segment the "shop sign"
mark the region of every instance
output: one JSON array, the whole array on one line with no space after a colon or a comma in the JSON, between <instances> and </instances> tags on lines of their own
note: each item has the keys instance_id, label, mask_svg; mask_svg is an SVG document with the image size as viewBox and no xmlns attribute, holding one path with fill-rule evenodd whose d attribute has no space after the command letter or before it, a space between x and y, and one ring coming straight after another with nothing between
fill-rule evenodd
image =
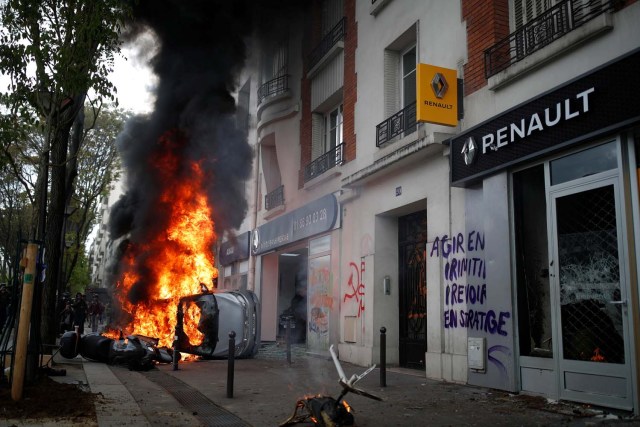
<instances>
[{"instance_id":1,"label":"shop sign","mask_svg":"<svg viewBox=\"0 0 640 427\"><path fill-rule=\"evenodd\" d=\"M250 254L249 249L250 238L251 232L246 232L226 241L221 244L219 251L218 259L221 265L225 266L237 261L248 259Z\"/></svg>"},{"instance_id":2,"label":"shop sign","mask_svg":"<svg viewBox=\"0 0 640 427\"><path fill-rule=\"evenodd\" d=\"M333 229L336 224L339 212L337 199L334 194L329 194L306 205L271 221L253 230L251 247L253 255L259 255L296 241Z\"/></svg>"},{"instance_id":3,"label":"shop sign","mask_svg":"<svg viewBox=\"0 0 640 427\"><path fill-rule=\"evenodd\" d=\"M636 75L640 65L640 50L631 54L512 109L451 139L451 173L452 185L463 186L476 182L484 177L506 168L597 137L640 121L640 80Z\"/></svg>"},{"instance_id":4,"label":"shop sign","mask_svg":"<svg viewBox=\"0 0 640 427\"><path fill-rule=\"evenodd\" d=\"M458 92L457 71L453 69L449 69L427 64L417 64L416 77L417 82L416 93L417 100L416 105L416 120L419 122L425 122L450 126L457 126L458 122Z\"/></svg>"}]
</instances>

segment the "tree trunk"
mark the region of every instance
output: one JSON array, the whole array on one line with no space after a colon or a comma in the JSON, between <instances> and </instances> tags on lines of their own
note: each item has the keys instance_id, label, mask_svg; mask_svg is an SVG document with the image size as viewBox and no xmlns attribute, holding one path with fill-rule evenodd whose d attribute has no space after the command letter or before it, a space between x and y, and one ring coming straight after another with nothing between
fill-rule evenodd
<instances>
[{"instance_id":1,"label":"tree trunk","mask_svg":"<svg viewBox=\"0 0 640 427\"><path fill-rule=\"evenodd\" d=\"M46 276L43 289L43 297L41 331L43 344L54 345L58 328L57 309L57 293L62 253L62 231L64 223L65 204L66 198L65 189L67 153L69 136L72 120L61 120L61 124L56 130L51 147L51 189L45 238L45 264L47 265Z\"/></svg>"}]
</instances>

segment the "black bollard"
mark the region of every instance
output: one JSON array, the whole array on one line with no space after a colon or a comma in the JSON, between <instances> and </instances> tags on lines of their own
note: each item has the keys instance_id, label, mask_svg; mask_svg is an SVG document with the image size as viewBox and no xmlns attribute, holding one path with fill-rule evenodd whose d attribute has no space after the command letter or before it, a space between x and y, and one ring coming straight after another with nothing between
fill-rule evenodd
<instances>
[{"instance_id":1,"label":"black bollard","mask_svg":"<svg viewBox=\"0 0 640 427\"><path fill-rule=\"evenodd\" d=\"M286 352L286 356L288 364L291 364L291 344L290 329L291 323L289 319L288 318L284 326L285 328Z\"/></svg>"},{"instance_id":2,"label":"black bollard","mask_svg":"<svg viewBox=\"0 0 640 427\"><path fill-rule=\"evenodd\" d=\"M178 369L179 356L178 345L178 338L177 331L174 337L173 348L172 361L172 365L173 371L177 371Z\"/></svg>"},{"instance_id":3,"label":"black bollard","mask_svg":"<svg viewBox=\"0 0 640 427\"><path fill-rule=\"evenodd\" d=\"M177 311L177 319L174 334L173 348L172 363L172 367L174 371L178 371L178 365L180 357L179 352L179 338L183 331L183 311L182 304L179 304Z\"/></svg>"},{"instance_id":4,"label":"black bollard","mask_svg":"<svg viewBox=\"0 0 640 427\"><path fill-rule=\"evenodd\" d=\"M380 387L386 387L386 329L384 326L380 328Z\"/></svg>"},{"instance_id":5,"label":"black bollard","mask_svg":"<svg viewBox=\"0 0 640 427\"><path fill-rule=\"evenodd\" d=\"M235 349L235 340L236 334L233 330L229 334L228 366L227 391L227 398L233 398L233 393L234 371Z\"/></svg>"}]
</instances>

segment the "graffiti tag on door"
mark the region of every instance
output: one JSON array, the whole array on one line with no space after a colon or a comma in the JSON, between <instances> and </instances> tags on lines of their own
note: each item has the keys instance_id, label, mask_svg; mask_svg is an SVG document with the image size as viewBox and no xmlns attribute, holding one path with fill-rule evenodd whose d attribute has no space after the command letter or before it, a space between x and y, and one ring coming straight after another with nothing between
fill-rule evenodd
<instances>
[{"instance_id":1,"label":"graffiti tag on door","mask_svg":"<svg viewBox=\"0 0 640 427\"><path fill-rule=\"evenodd\" d=\"M354 300L358 305L358 312L357 317L360 317L365 308L364 298L365 294L365 286L362 279L365 271L365 261L361 260L359 269L356 263L352 262L349 263L350 273L348 281L348 286L351 291L344 294L343 302L347 302L347 300Z\"/></svg>"}]
</instances>

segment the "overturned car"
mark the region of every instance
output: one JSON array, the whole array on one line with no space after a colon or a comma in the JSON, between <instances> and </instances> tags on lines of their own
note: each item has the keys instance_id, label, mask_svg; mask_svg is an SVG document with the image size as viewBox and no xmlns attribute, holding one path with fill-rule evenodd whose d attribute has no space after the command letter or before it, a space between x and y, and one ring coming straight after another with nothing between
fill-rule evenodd
<instances>
[{"instance_id":1,"label":"overturned car","mask_svg":"<svg viewBox=\"0 0 640 427\"><path fill-rule=\"evenodd\" d=\"M187 353L211 359L229 357L230 332L234 332L234 358L251 358L257 353L260 345L259 304L256 296L252 291L238 290L211 292L206 290L202 293L183 297L178 301L174 348L158 347L159 339L136 334L115 338L94 334L81 335L73 331L66 332L60 339L60 354L66 358L74 358L79 354L84 358L109 364L127 365L131 370L148 370L156 363L169 363L180 358L180 353Z\"/></svg>"},{"instance_id":2,"label":"overturned car","mask_svg":"<svg viewBox=\"0 0 640 427\"><path fill-rule=\"evenodd\" d=\"M232 291L208 292L181 298L178 304L176 334L178 342L177 348L181 352L188 353L208 358L225 358L229 355L230 332L235 332L235 343L234 354L236 358L250 358L256 354L260 346L259 309L259 302L254 292L242 290L230 290ZM197 325L193 325L201 335L199 342L191 342L185 331L188 327L187 323L193 319L197 319ZM197 312L196 316L186 315L194 310Z\"/></svg>"}]
</instances>

